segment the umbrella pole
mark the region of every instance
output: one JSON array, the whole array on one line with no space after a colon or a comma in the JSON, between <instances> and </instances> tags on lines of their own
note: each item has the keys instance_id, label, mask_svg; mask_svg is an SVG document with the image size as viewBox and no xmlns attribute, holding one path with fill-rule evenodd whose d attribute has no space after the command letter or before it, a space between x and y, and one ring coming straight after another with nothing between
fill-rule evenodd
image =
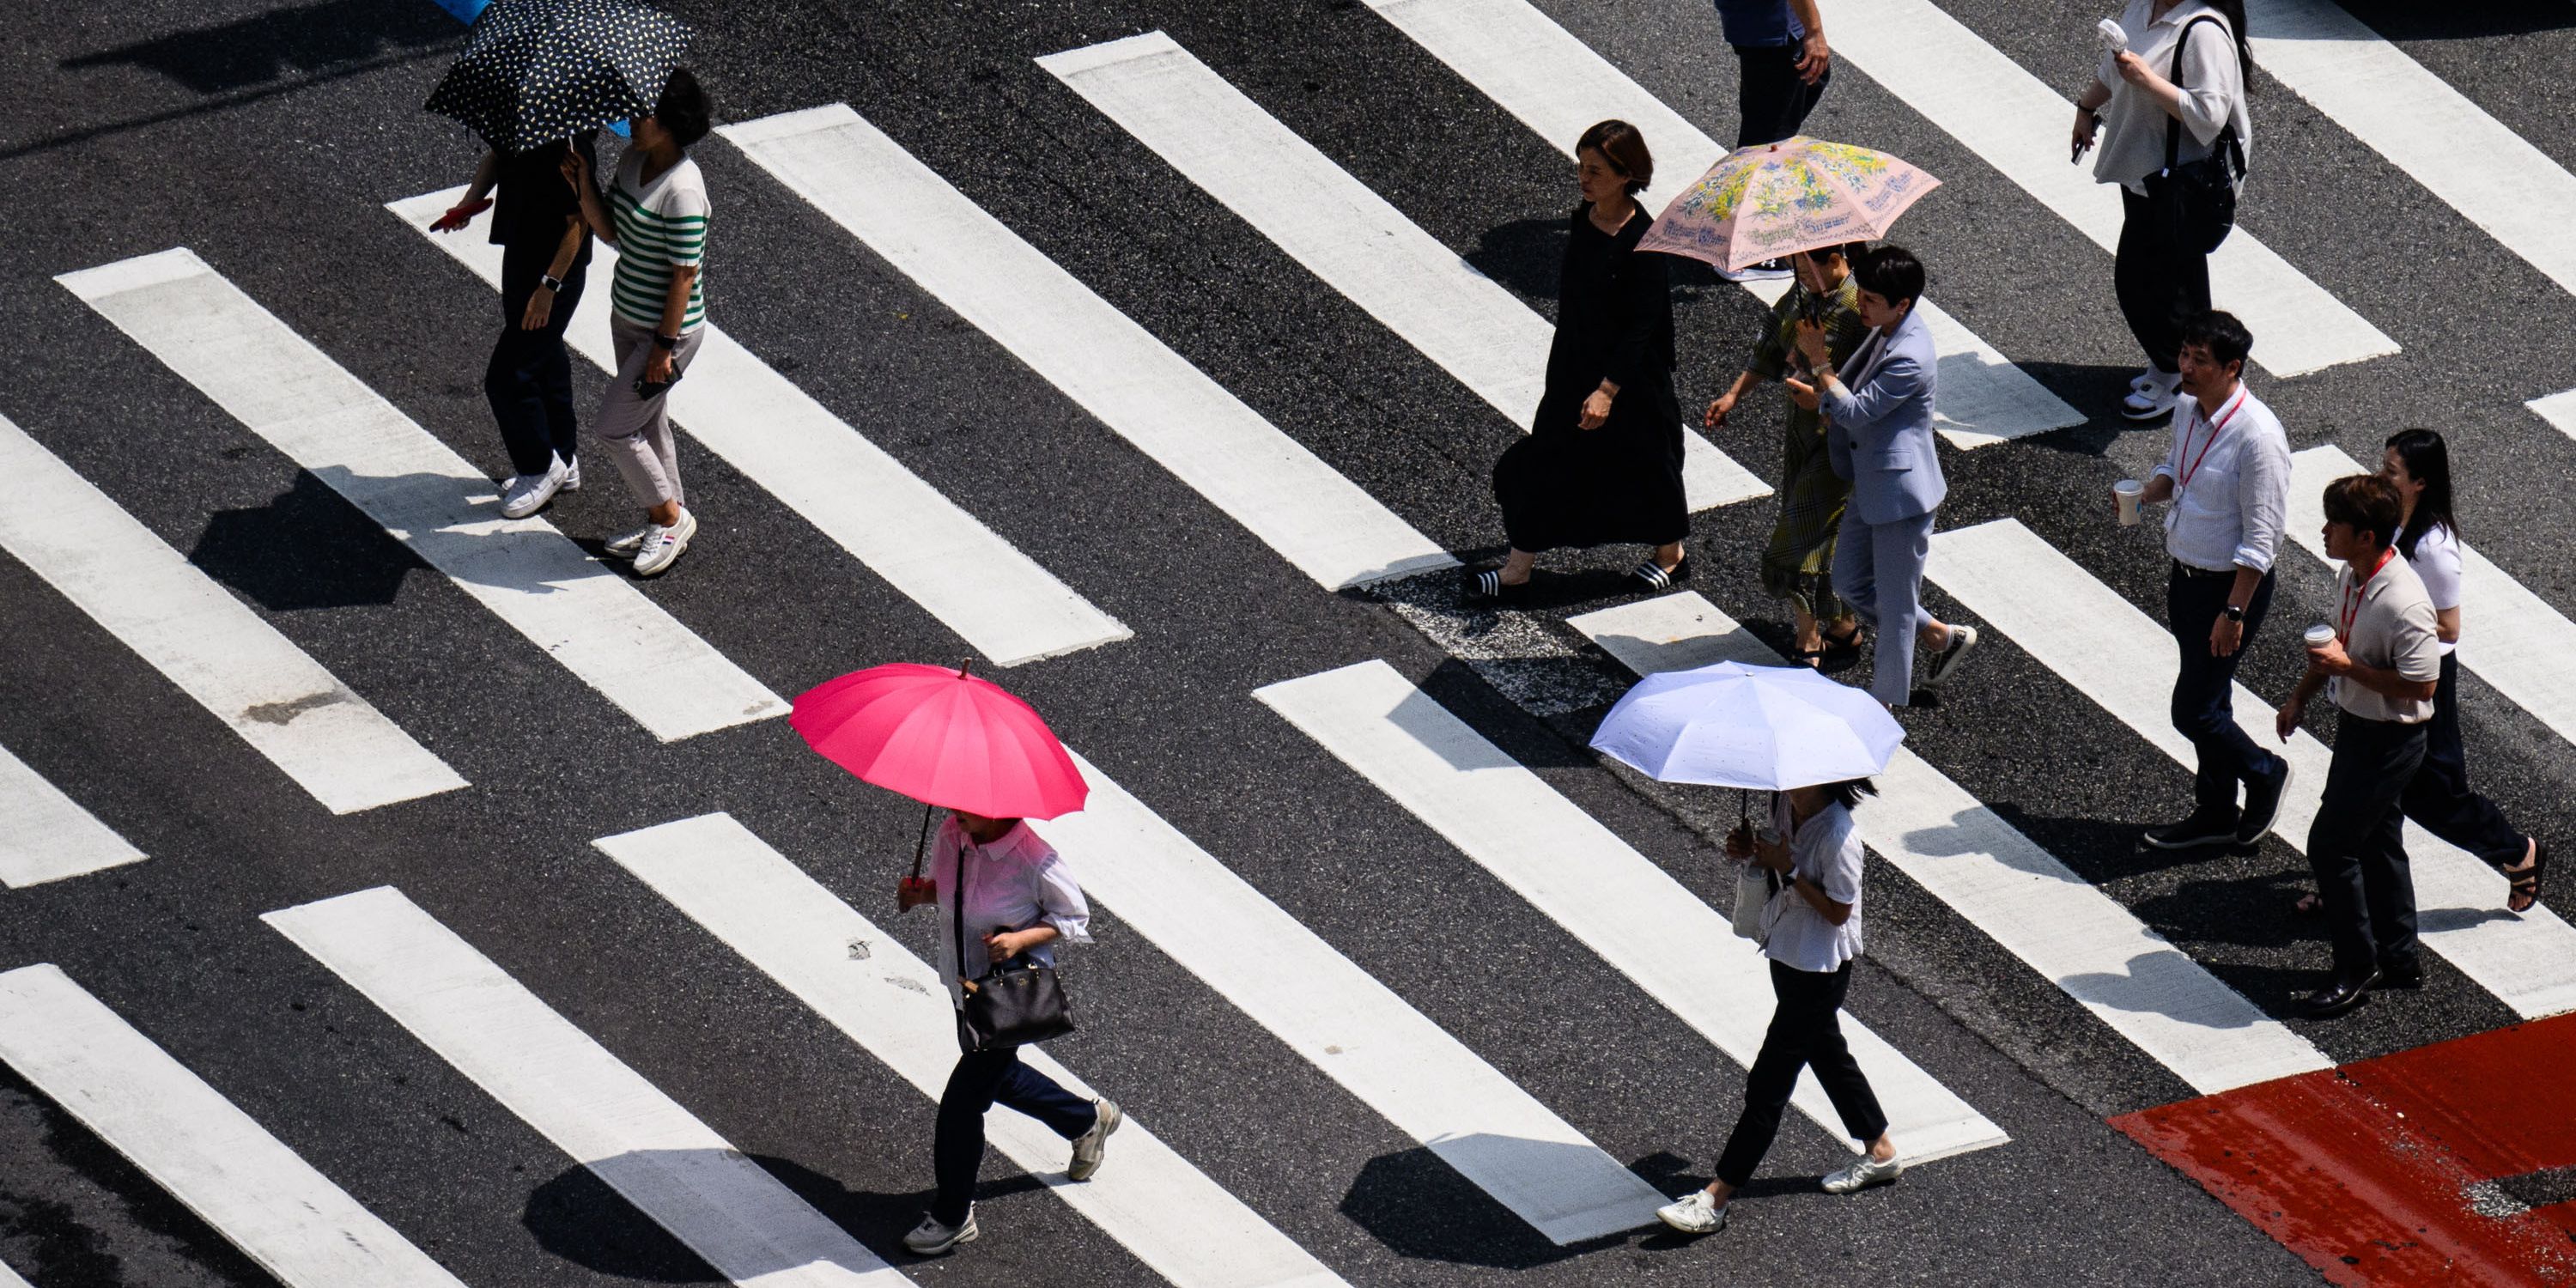
<instances>
[{"instance_id":1,"label":"umbrella pole","mask_svg":"<svg viewBox=\"0 0 2576 1288\"><path fill-rule=\"evenodd\" d=\"M916 848L916 854L911 873L911 879L916 880L920 879L926 848L926 841L934 806L925 803L924 815Z\"/></svg>"}]
</instances>

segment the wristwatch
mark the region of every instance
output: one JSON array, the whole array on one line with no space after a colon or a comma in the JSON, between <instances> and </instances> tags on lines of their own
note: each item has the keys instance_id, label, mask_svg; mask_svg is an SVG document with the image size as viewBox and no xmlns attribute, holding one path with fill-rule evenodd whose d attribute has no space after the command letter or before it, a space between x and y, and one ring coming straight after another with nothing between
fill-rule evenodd
<instances>
[{"instance_id":1,"label":"wristwatch","mask_svg":"<svg viewBox=\"0 0 2576 1288\"><path fill-rule=\"evenodd\" d=\"M558 293L562 291L565 285L564 281L550 274L541 275L541 285L547 289Z\"/></svg>"},{"instance_id":2,"label":"wristwatch","mask_svg":"<svg viewBox=\"0 0 2576 1288\"><path fill-rule=\"evenodd\" d=\"M2226 606L2223 611L2225 619L2230 622L2242 624L2245 614L2245 609L2231 604Z\"/></svg>"},{"instance_id":3,"label":"wristwatch","mask_svg":"<svg viewBox=\"0 0 2576 1288\"><path fill-rule=\"evenodd\" d=\"M656 333L653 338L657 347L666 350L675 350L679 340L679 336Z\"/></svg>"}]
</instances>

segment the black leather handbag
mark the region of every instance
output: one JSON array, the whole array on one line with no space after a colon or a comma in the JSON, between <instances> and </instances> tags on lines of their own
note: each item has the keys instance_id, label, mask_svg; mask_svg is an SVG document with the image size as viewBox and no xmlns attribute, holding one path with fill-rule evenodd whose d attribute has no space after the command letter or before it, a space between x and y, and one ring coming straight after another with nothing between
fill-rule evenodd
<instances>
[{"instance_id":1,"label":"black leather handbag","mask_svg":"<svg viewBox=\"0 0 2576 1288\"><path fill-rule=\"evenodd\" d=\"M2182 249L2202 256L2213 252L2228 236L2235 220L2238 182L2246 171L2243 151L2232 122L2224 129L2208 157L2178 165L2180 122L2169 115L2167 120L2164 169L2145 178L2144 185L2149 199L2161 207L2166 227L2172 230ZM2203 16L2188 23L2178 38L2168 79L2178 87L2183 86L2182 57L2193 28L2206 21L2227 30L2215 17Z\"/></svg>"},{"instance_id":2,"label":"black leather handbag","mask_svg":"<svg viewBox=\"0 0 2576 1288\"><path fill-rule=\"evenodd\" d=\"M1069 1034L1075 1030L1068 997L1054 968L1038 964L1024 954L993 964L979 980L965 981L963 948L964 850L961 845L951 897L957 974L963 983L965 1000L956 1017L961 1051L972 1053L1034 1044Z\"/></svg>"}]
</instances>

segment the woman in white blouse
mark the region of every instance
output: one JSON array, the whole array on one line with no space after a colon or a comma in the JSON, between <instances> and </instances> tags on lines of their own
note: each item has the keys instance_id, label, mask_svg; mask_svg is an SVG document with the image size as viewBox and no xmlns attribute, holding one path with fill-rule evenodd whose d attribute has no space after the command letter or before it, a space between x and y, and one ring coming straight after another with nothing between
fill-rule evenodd
<instances>
[{"instance_id":1,"label":"woman in white blouse","mask_svg":"<svg viewBox=\"0 0 2576 1288\"><path fill-rule=\"evenodd\" d=\"M939 910L939 967L947 977L953 1006L963 1009L965 981L981 977L991 963L1024 956L1051 968L1057 942L1087 943L1087 902L1055 851L1019 819L993 819L953 810L938 832L926 878L904 878L898 885L898 905L904 912L926 904ZM936 1193L929 1211L903 1241L918 1255L936 1255L979 1236L971 1199L985 1146L983 1115L996 1101L1038 1120L1073 1143L1068 1179L1086 1181L1101 1164L1105 1140L1122 1122L1121 1110L1107 1099L1084 1100L1019 1061L1016 1048L963 1053L946 1086L938 1109L934 1150ZM954 934L961 897L964 941Z\"/></svg>"},{"instance_id":2,"label":"woman in white blouse","mask_svg":"<svg viewBox=\"0 0 2576 1288\"><path fill-rule=\"evenodd\" d=\"M2442 657L2424 761L2401 799L2404 815L2441 838L2503 870L2511 883L2507 909L2520 914L2536 904L2548 860L2547 847L2514 829L2495 803L2470 787L2457 708L2457 660L2453 653L2462 631L2462 559L2453 512L2453 490L2445 440L2437 432L2421 428L2403 430L2386 440L2381 474L2401 494L2403 517L2396 545L2424 585L2435 609Z\"/></svg>"},{"instance_id":3,"label":"woman in white blouse","mask_svg":"<svg viewBox=\"0 0 2576 1288\"><path fill-rule=\"evenodd\" d=\"M2103 133L2093 172L2098 181L2121 185L2125 218L2116 253L2114 286L2120 309L2151 364L2133 382L2122 410L2130 419L2155 420L2172 409L2179 383L2178 354L2182 321L2212 308L2206 253L2186 242L2164 203L2149 200L2147 180L2167 166L2169 134L2175 164L2187 164L2224 152L2240 163L2251 142L2244 90L2251 71L2243 0L2128 0L2119 22L2127 37L2126 48L2103 53L2093 82L2078 99L2072 147L2077 158ZM2170 78L2180 43L2179 83Z\"/></svg>"},{"instance_id":4,"label":"woman in white blouse","mask_svg":"<svg viewBox=\"0 0 2576 1288\"><path fill-rule=\"evenodd\" d=\"M1730 857L1759 864L1774 874L1774 893L1763 911L1764 947L1776 996L1775 1013L1748 1077L1743 1110L1708 1184L1658 1211L1665 1224L1684 1233L1705 1234L1724 1228L1727 1204L1750 1178L1772 1143L1802 1068L1811 1068L1852 1137L1868 1146L1863 1159L1822 1179L1825 1191L1842 1194L1894 1180L1902 1171L1884 1113L1841 1035L1838 1017L1861 946L1863 849L1850 812L1864 795L1876 794L1870 781L1858 779L1787 790L1774 796L1770 825L1778 839L1756 838L1740 827L1726 842Z\"/></svg>"}]
</instances>

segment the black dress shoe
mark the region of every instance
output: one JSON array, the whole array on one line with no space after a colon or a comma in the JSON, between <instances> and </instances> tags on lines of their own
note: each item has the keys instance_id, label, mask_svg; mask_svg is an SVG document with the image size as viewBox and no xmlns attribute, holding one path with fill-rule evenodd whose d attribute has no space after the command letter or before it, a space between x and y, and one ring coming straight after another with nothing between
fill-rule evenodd
<instances>
[{"instance_id":1,"label":"black dress shoe","mask_svg":"<svg viewBox=\"0 0 2576 1288\"><path fill-rule=\"evenodd\" d=\"M2377 988L2414 990L2421 987L2425 977L2421 961L2410 960L2400 963L2384 963L2379 967Z\"/></svg>"},{"instance_id":2,"label":"black dress shoe","mask_svg":"<svg viewBox=\"0 0 2576 1288\"><path fill-rule=\"evenodd\" d=\"M2147 845L2158 849L2179 850L2233 844L2237 836L2235 819L2222 814L2195 811L2192 815L2178 823L2148 830L2142 838Z\"/></svg>"},{"instance_id":3,"label":"black dress shoe","mask_svg":"<svg viewBox=\"0 0 2576 1288\"><path fill-rule=\"evenodd\" d=\"M2327 987L2303 1000L2302 1012L2307 1018L2322 1019L2338 1016L2356 1008L2366 1001L2370 990L2380 984L2385 976L2379 970L2374 969L2362 977L2330 981Z\"/></svg>"},{"instance_id":4,"label":"black dress shoe","mask_svg":"<svg viewBox=\"0 0 2576 1288\"><path fill-rule=\"evenodd\" d=\"M2244 806L2240 814L2234 836L2239 846L2255 845L2276 819L2280 803L2291 781L2292 773L2290 763L2284 758L2279 774L2271 780L2249 784L2246 789Z\"/></svg>"}]
</instances>

